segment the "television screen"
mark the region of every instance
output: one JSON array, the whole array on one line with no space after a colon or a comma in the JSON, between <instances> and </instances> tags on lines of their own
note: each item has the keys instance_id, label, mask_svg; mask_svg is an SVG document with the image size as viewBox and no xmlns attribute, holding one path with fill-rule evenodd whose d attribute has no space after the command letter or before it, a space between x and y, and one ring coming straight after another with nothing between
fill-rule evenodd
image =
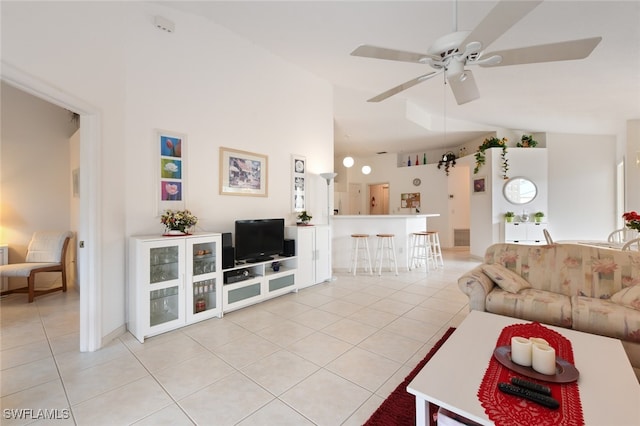
<instances>
[{"instance_id":1,"label":"television screen","mask_svg":"<svg viewBox=\"0 0 640 426\"><path fill-rule=\"evenodd\" d=\"M284 246L284 219L267 219L239 220L235 221L235 251L237 260L246 260L250 263L272 260L271 255L277 255L283 252Z\"/></svg>"}]
</instances>

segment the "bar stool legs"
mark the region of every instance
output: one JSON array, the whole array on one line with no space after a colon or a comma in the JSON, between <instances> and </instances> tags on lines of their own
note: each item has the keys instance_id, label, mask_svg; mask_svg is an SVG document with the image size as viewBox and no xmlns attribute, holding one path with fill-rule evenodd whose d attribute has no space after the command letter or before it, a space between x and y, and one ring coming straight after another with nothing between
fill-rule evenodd
<instances>
[{"instance_id":1,"label":"bar stool legs","mask_svg":"<svg viewBox=\"0 0 640 426\"><path fill-rule=\"evenodd\" d=\"M409 264L409 270L422 266L423 260L426 267L426 271L429 272L430 268L429 262L433 260L431 253L431 247L427 232L416 232L412 234L412 252Z\"/></svg>"},{"instance_id":2,"label":"bar stool legs","mask_svg":"<svg viewBox=\"0 0 640 426\"><path fill-rule=\"evenodd\" d=\"M365 272L373 273L368 243L369 234L352 234L352 257L349 272L352 272L355 277L357 270L358 259L361 258L367 263L364 266Z\"/></svg>"},{"instance_id":3,"label":"bar stool legs","mask_svg":"<svg viewBox=\"0 0 640 426\"><path fill-rule=\"evenodd\" d=\"M444 267L443 257L440 244L438 232L432 231L427 231L430 247L431 254L435 267Z\"/></svg>"},{"instance_id":4,"label":"bar stool legs","mask_svg":"<svg viewBox=\"0 0 640 426\"><path fill-rule=\"evenodd\" d=\"M376 253L375 268L378 272L378 275L381 276L383 262L386 257L388 265L390 271L395 271L395 275L398 276L396 253L395 254L394 234L377 234L377 246ZM391 263L393 263L393 268L392 270Z\"/></svg>"}]
</instances>

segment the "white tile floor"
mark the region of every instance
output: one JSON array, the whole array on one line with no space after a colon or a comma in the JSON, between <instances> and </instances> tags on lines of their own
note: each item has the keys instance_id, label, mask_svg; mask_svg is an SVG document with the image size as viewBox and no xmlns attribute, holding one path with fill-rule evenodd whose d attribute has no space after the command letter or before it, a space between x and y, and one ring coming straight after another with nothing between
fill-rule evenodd
<instances>
[{"instance_id":1,"label":"white tile floor","mask_svg":"<svg viewBox=\"0 0 640 426\"><path fill-rule=\"evenodd\" d=\"M337 274L337 281L321 284L225 315L223 319L213 319L148 339L142 345L128 333L94 353L78 353L78 292L72 291L44 296L29 305L24 294L11 295L0 300L1 329L1 404L3 425L33 424L124 425L361 425L423 357L449 327L458 325L468 312L467 299L457 288L457 277L479 263L469 257L468 252L445 251L445 268L427 274L423 271L401 272L399 276L388 273L379 276ZM16 414L7 409L33 409L22 414L32 418L44 414L37 409L59 410L53 413L69 419L53 421L11 418Z\"/></svg>"}]
</instances>

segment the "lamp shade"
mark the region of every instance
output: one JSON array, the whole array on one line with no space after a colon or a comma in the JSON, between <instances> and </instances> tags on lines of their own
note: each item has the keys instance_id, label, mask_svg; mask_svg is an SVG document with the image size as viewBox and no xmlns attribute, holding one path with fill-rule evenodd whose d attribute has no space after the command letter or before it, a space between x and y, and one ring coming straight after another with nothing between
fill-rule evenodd
<instances>
[{"instance_id":1,"label":"lamp shade","mask_svg":"<svg viewBox=\"0 0 640 426\"><path fill-rule=\"evenodd\" d=\"M325 172L327 173L321 173L320 176L326 180L327 180L327 184L331 180L337 176L337 173L329 172Z\"/></svg>"}]
</instances>

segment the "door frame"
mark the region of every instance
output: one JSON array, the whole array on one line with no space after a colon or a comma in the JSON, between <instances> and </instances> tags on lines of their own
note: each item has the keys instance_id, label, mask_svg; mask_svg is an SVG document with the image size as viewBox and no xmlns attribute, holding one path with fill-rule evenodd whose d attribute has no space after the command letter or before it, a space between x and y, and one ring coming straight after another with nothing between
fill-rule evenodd
<instances>
[{"instance_id":1,"label":"door frame","mask_svg":"<svg viewBox=\"0 0 640 426\"><path fill-rule=\"evenodd\" d=\"M80 207L79 229L77 238L78 244L83 243L83 248L77 247L78 279L81 284L79 315L80 332L79 347L81 352L100 350L102 342L101 253L101 213L100 188L101 166L99 154L101 143L101 131L102 119L99 109L57 88L2 61L0 69L0 80L18 89L51 103L80 114Z\"/></svg>"}]
</instances>

